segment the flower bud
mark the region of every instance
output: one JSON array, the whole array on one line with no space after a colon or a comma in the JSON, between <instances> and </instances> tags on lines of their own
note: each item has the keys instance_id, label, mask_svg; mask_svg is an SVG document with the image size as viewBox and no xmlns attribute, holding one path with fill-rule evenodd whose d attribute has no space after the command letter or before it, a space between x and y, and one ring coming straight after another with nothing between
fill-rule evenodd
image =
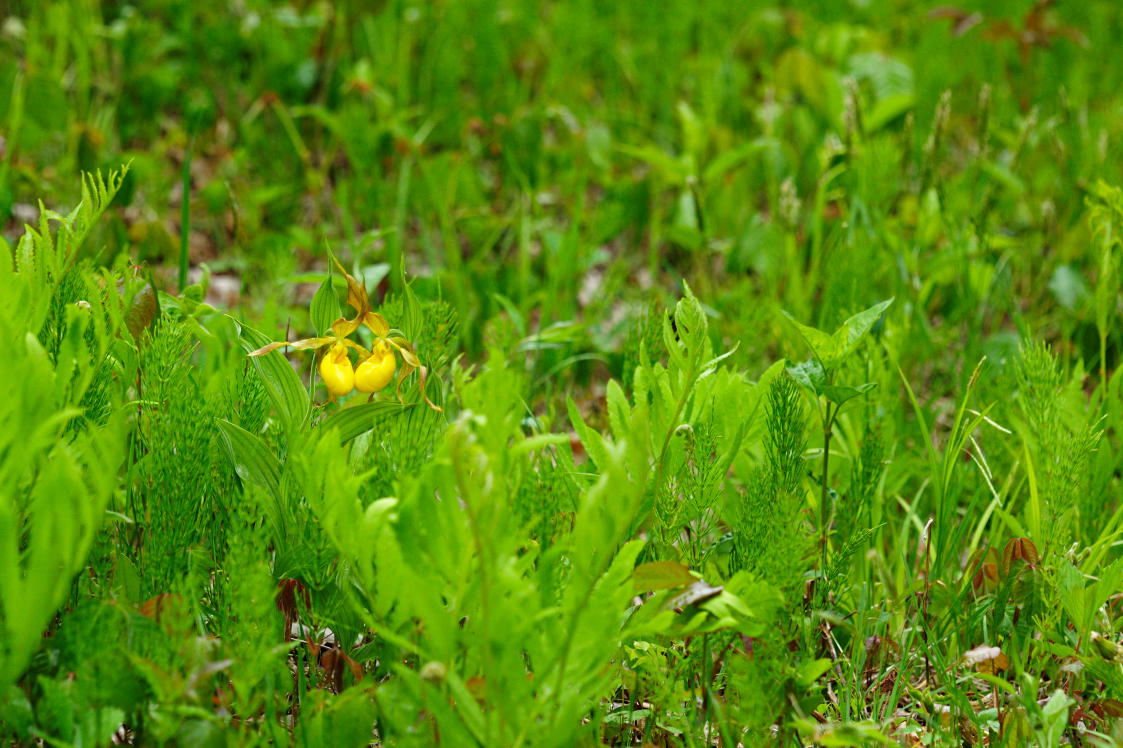
<instances>
[{"instance_id":1,"label":"flower bud","mask_svg":"<svg viewBox=\"0 0 1123 748\"><path fill-rule=\"evenodd\" d=\"M323 357L319 366L319 371L329 393L335 397L342 397L351 392L355 384L355 374L345 346L341 343L335 343Z\"/></svg>"},{"instance_id":2,"label":"flower bud","mask_svg":"<svg viewBox=\"0 0 1123 748\"><path fill-rule=\"evenodd\" d=\"M1090 635L1091 642L1096 652L1105 660L1112 662L1123 662L1123 646L1103 636L1096 631L1092 631Z\"/></svg>"},{"instance_id":3,"label":"flower bud","mask_svg":"<svg viewBox=\"0 0 1123 748\"><path fill-rule=\"evenodd\" d=\"M442 663L434 661L429 661L421 668L420 677L425 682L435 685L442 683L445 679L447 675L447 669Z\"/></svg>"},{"instance_id":4,"label":"flower bud","mask_svg":"<svg viewBox=\"0 0 1123 748\"><path fill-rule=\"evenodd\" d=\"M371 356L362 362L355 371L354 380L355 388L362 392L372 393L380 390L387 386L392 379L396 369L396 358L393 352L382 342L375 346Z\"/></svg>"}]
</instances>

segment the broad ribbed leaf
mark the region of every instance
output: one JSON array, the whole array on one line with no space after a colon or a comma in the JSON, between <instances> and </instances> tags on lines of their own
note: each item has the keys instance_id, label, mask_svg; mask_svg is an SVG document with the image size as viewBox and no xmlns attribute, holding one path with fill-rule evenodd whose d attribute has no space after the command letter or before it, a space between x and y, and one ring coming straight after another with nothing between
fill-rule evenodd
<instances>
[{"instance_id":1,"label":"broad ribbed leaf","mask_svg":"<svg viewBox=\"0 0 1123 748\"><path fill-rule=\"evenodd\" d=\"M399 414L412 405L404 405L395 401L384 400L362 404L337 411L322 421L318 428L323 430L334 429L339 433L341 442L346 442L376 427L378 423Z\"/></svg>"},{"instance_id":2,"label":"broad ribbed leaf","mask_svg":"<svg viewBox=\"0 0 1123 748\"><path fill-rule=\"evenodd\" d=\"M338 298L333 285L333 280L329 270L329 276L319 287L310 304L310 317L315 330L315 334L320 335L328 332L331 328L333 322L340 317L341 311Z\"/></svg>"},{"instance_id":3,"label":"broad ribbed leaf","mask_svg":"<svg viewBox=\"0 0 1123 748\"><path fill-rule=\"evenodd\" d=\"M261 439L235 424L223 419L219 419L218 426L229 455L237 473L242 479L254 483L267 490L275 497L280 496L281 463Z\"/></svg>"},{"instance_id":4,"label":"broad ribbed leaf","mask_svg":"<svg viewBox=\"0 0 1123 748\"><path fill-rule=\"evenodd\" d=\"M309 397L298 375L285 356L273 353L252 358L253 364L262 377L267 390L288 426L293 427L303 423L308 414ZM243 349L248 354L269 345L271 341L263 333L234 320L240 331L239 342Z\"/></svg>"}]
</instances>

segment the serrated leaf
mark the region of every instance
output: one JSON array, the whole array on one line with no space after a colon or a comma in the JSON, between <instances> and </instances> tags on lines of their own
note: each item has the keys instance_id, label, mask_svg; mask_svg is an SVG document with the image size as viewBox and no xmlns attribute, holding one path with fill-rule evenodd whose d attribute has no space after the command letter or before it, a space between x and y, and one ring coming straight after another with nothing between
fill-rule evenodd
<instances>
[{"instance_id":1,"label":"serrated leaf","mask_svg":"<svg viewBox=\"0 0 1123 748\"><path fill-rule=\"evenodd\" d=\"M876 387L876 383L868 382L857 386L837 385L833 385L825 387L822 394L829 400L840 406L852 399L860 396L870 391Z\"/></svg>"},{"instance_id":2,"label":"serrated leaf","mask_svg":"<svg viewBox=\"0 0 1123 748\"><path fill-rule=\"evenodd\" d=\"M861 341L889 306L893 303L894 299L890 298L875 305L847 319L836 331L833 336L835 347L836 363L840 362L853 352Z\"/></svg>"},{"instance_id":3,"label":"serrated leaf","mask_svg":"<svg viewBox=\"0 0 1123 748\"><path fill-rule=\"evenodd\" d=\"M627 398L618 382L613 379L608 382L606 394L606 401L609 420L613 435L618 440L624 440L629 436L628 427L628 417L631 411Z\"/></svg>"},{"instance_id":4,"label":"serrated leaf","mask_svg":"<svg viewBox=\"0 0 1123 748\"><path fill-rule=\"evenodd\" d=\"M707 333L707 321L704 309L684 280L684 296L676 305L674 314L675 330L679 338L692 354L700 350Z\"/></svg>"},{"instance_id":5,"label":"serrated leaf","mask_svg":"<svg viewBox=\"0 0 1123 748\"><path fill-rule=\"evenodd\" d=\"M822 365L814 358L787 369L789 375L804 388L815 395L823 394L826 387L826 377Z\"/></svg>"},{"instance_id":6,"label":"serrated leaf","mask_svg":"<svg viewBox=\"0 0 1123 748\"><path fill-rule=\"evenodd\" d=\"M783 316L790 322L811 350L825 370L831 370L838 366L845 358L855 351L861 341L892 302L890 298L850 317L831 335L810 326L804 325L787 312L782 312Z\"/></svg>"},{"instance_id":7,"label":"serrated leaf","mask_svg":"<svg viewBox=\"0 0 1123 748\"><path fill-rule=\"evenodd\" d=\"M810 348L813 355L825 368L830 368L833 360L834 338L829 334L814 327L802 324L792 315L785 311L780 312L792 325L808 347Z\"/></svg>"},{"instance_id":8,"label":"serrated leaf","mask_svg":"<svg viewBox=\"0 0 1123 748\"><path fill-rule=\"evenodd\" d=\"M634 587L637 592L648 592L658 590L674 589L691 584L697 581L688 568L682 564L672 561L658 561L643 564L635 568L632 573L632 579Z\"/></svg>"},{"instance_id":9,"label":"serrated leaf","mask_svg":"<svg viewBox=\"0 0 1123 748\"><path fill-rule=\"evenodd\" d=\"M603 437L596 429L589 428L580 414L575 402L567 396L567 410L571 423L580 441L593 463L601 470L606 470L611 463L611 459Z\"/></svg>"}]
</instances>

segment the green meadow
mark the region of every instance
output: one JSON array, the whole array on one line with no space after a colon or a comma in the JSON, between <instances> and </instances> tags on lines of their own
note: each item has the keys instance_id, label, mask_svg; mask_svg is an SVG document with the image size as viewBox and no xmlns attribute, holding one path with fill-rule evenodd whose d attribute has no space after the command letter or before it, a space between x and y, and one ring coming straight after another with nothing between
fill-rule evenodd
<instances>
[{"instance_id":1,"label":"green meadow","mask_svg":"<svg viewBox=\"0 0 1123 748\"><path fill-rule=\"evenodd\" d=\"M1113 746L1123 739L1123 54L1123 7L1113 0L778 0L770 2L691 0L0 0L0 746L752 747L757 746Z\"/></svg>"}]
</instances>

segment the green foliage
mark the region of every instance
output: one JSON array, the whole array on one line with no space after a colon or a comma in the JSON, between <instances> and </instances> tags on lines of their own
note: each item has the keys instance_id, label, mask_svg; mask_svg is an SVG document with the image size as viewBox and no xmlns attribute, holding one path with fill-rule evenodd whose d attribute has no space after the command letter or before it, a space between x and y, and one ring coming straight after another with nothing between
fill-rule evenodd
<instances>
[{"instance_id":1,"label":"green foliage","mask_svg":"<svg viewBox=\"0 0 1123 748\"><path fill-rule=\"evenodd\" d=\"M122 323L116 300L69 272L81 243L121 180L116 172L106 182L96 176L83 183L83 202L67 216L43 213L38 230L28 228L14 255L0 256L0 292L7 301L0 312L1 380L10 388L1 410L5 426L0 434L0 475L4 486L0 514L0 687L11 686L27 665L41 635L64 598L73 575L81 570L104 516L104 509L117 487L118 469L125 449L121 413L90 412L83 405L104 366L120 366L113 353L113 338ZM88 414L107 419L100 428L80 429L71 427ZM76 294L78 290L93 291L88 300L50 305L46 302ZM50 220L57 222L57 232L51 232Z\"/></svg>"},{"instance_id":2,"label":"green foliage","mask_svg":"<svg viewBox=\"0 0 1123 748\"><path fill-rule=\"evenodd\" d=\"M808 745L1109 745L1123 741L1122 559L1123 377L1119 365L1121 169L1115 138L1121 107L1117 3L974 3L963 9L908 1L748 3L335 2L14 2L0 26L0 486L0 741L17 745ZM338 342L355 368L382 343L394 349L395 381L374 393L339 384L325 395L324 355Z\"/></svg>"},{"instance_id":3,"label":"green foliage","mask_svg":"<svg viewBox=\"0 0 1123 748\"><path fill-rule=\"evenodd\" d=\"M780 376L772 380L768 393L764 464L754 468L747 477L744 497L733 497L728 512L734 532L734 569L747 569L785 592L790 604L794 604L804 571L808 566L810 527L806 513L806 494L802 487L805 472L806 418L797 387L791 378Z\"/></svg>"}]
</instances>

